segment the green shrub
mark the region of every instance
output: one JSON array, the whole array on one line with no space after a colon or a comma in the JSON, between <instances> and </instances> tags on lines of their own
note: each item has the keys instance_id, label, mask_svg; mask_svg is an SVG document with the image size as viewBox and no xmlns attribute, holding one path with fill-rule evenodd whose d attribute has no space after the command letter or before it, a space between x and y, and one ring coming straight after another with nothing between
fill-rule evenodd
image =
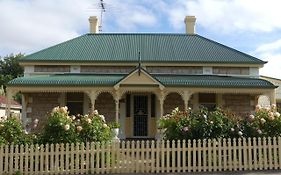
<instances>
[{"instance_id":1,"label":"green shrub","mask_svg":"<svg viewBox=\"0 0 281 175\"><path fill-rule=\"evenodd\" d=\"M112 137L110 128L106 123L103 115L99 115L97 111L93 113L95 114L82 116L80 120L80 125L83 129L79 132L79 136L81 140L81 141L86 142L107 141L111 139Z\"/></svg>"},{"instance_id":2,"label":"green shrub","mask_svg":"<svg viewBox=\"0 0 281 175\"><path fill-rule=\"evenodd\" d=\"M256 112L254 115L250 115L246 118L242 118L234 115L229 112L218 109L209 112L205 109L201 109L198 111L179 111L177 107L172 113L164 116L160 118L159 123L159 127L164 130L164 139L201 139L224 138L251 137L256 137L281 136L281 120L280 113L276 111L276 107L274 104L272 107L268 107L262 108L259 106L256 107Z\"/></svg>"},{"instance_id":3,"label":"green shrub","mask_svg":"<svg viewBox=\"0 0 281 175\"><path fill-rule=\"evenodd\" d=\"M237 137L242 133L241 129L239 125L240 118L228 112L218 109L210 112L206 110L208 109L203 108L198 111L193 111L190 109L187 111L179 111L177 107L172 113L167 115L160 118L159 123L160 128L164 130L164 138L172 140L181 139L207 139L218 138Z\"/></svg>"},{"instance_id":4,"label":"green shrub","mask_svg":"<svg viewBox=\"0 0 281 175\"><path fill-rule=\"evenodd\" d=\"M281 119L280 114L277 110L275 104L270 107L263 107L263 108L258 105L256 107L256 111L255 115L249 115L247 119L243 121L243 125L245 132L245 136L248 137L259 137L264 136L268 137L268 136L272 137L277 136L275 137L281 136Z\"/></svg>"},{"instance_id":5,"label":"green shrub","mask_svg":"<svg viewBox=\"0 0 281 175\"><path fill-rule=\"evenodd\" d=\"M67 143L78 142L80 141L78 135L76 131L75 125L72 120L68 114L67 107L57 107L52 110L52 111L50 115L47 120L47 123L43 130L42 134L40 136L40 142L43 143Z\"/></svg>"},{"instance_id":6,"label":"green shrub","mask_svg":"<svg viewBox=\"0 0 281 175\"><path fill-rule=\"evenodd\" d=\"M52 110L52 112L48 118L47 123L43 130L42 134L40 136L40 143L67 143L86 142L103 141L107 141L112 138L111 134L110 129L105 122L104 115L99 115L97 111L90 115L85 115L69 116L69 113L67 107L57 107Z\"/></svg>"},{"instance_id":7,"label":"green shrub","mask_svg":"<svg viewBox=\"0 0 281 175\"><path fill-rule=\"evenodd\" d=\"M33 141L33 137L26 133L25 132L21 123L16 117L9 117L7 118L2 118L0 121L0 144L5 144L9 143L18 144L23 144L32 143Z\"/></svg>"}]
</instances>

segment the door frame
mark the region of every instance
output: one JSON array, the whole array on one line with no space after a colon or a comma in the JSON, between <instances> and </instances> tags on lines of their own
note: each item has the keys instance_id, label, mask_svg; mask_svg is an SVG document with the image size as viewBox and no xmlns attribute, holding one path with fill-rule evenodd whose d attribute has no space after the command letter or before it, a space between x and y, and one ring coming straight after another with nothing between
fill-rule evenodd
<instances>
[{"instance_id":1,"label":"door frame","mask_svg":"<svg viewBox=\"0 0 281 175\"><path fill-rule=\"evenodd\" d=\"M151 130L150 132L150 127L151 121L150 123L151 117L151 98L150 93L132 93L130 99L131 97L131 108L130 112L132 119L130 123L131 127L132 138L150 138ZM148 112L147 110L147 136L134 136L134 118L135 120L134 111L134 97L136 96L146 96L147 98L147 106L148 104L147 108Z\"/></svg>"}]
</instances>

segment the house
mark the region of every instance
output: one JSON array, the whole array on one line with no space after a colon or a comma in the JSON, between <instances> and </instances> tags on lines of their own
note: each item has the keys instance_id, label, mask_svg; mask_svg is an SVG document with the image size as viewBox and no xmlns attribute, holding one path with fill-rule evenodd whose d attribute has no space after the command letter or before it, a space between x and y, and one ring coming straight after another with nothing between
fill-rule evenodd
<instances>
[{"instance_id":1,"label":"house","mask_svg":"<svg viewBox=\"0 0 281 175\"><path fill-rule=\"evenodd\" d=\"M8 89L8 96L10 97L17 92L23 93L22 107L23 118L26 123L30 122L37 118L41 121L46 120L46 114L55 106L68 106L71 114L84 114L92 112L96 109L105 116L108 122L115 121L121 123L121 138L154 138L157 133L157 119L178 106L182 111L189 108L198 109L201 105L211 109L218 107L227 108L240 115L247 115L253 112L260 95L266 95L270 100L271 104L275 103L275 90L276 86L268 81L259 78L259 70L266 62L206 38L195 33L195 24L196 18L188 15L185 19L186 29L186 34L134 33L106 33L98 34L97 29L97 17L89 17L91 32L24 57L20 62L24 69L24 77L17 78L9 82Z\"/></svg>"},{"instance_id":2,"label":"house","mask_svg":"<svg viewBox=\"0 0 281 175\"><path fill-rule=\"evenodd\" d=\"M15 116L20 117L21 111L22 106L17 101L13 100L10 103L10 114L14 115ZM4 95L0 95L0 118L4 116L7 116L6 110L8 106L7 104L8 100L7 99Z\"/></svg>"},{"instance_id":3,"label":"house","mask_svg":"<svg viewBox=\"0 0 281 175\"><path fill-rule=\"evenodd\" d=\"M276 96L275 94L276 101L276 104L279 110L280 108L281 110L281 79L274 78L266 76L260 76L261 78L266 80L272 83L276 86L278 86L275 90L276 94L275 92ZM268 99L267 98L265 102L261 102L264 104L268 103Z\"/></svg>"}]
</instances>

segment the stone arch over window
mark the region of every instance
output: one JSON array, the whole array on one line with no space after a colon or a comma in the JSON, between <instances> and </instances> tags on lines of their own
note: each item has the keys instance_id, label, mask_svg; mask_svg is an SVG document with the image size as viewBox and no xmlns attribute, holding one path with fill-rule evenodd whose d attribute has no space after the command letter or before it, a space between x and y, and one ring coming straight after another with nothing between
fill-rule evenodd
<instances>
[{"instance_id":1,"label":"stone arch over window","mask_svg":"<svg viewBox=\"0 0 281 175\"><path fill-rule=\"evenodd\" d=\"M170 113L171 113L171 111L177 107L179 107L180 110L184 110L184 100L183 100L181 95L175 92L171 92L173 93L169 93L166 97L164 101L163 110L164 108L164 115Z\"/></svg>"},{"instance_id":2,"label":"stone arch over window","mask_svg":"<svg viewBox=\"0 0 281 175\"><path fill-rule=\"evenodd\" d=\"M99 114L104 115L107 123L114 122L115 120L115 101L111 93L107 92L103 92L98 95L96 100L95 103L95 109L98 110Z\"/></svg>"},{"instance_id":3,"label":"stone arch over window","mask_svg":"<svg viewBox=\"0 0 281 175\"><path fill-rule=\"evenodd\" d=\"M266 95L262 95L258 96L258 104L262 107L270 106L270 97L269 97Z\"/></svg>"}]
</instances>

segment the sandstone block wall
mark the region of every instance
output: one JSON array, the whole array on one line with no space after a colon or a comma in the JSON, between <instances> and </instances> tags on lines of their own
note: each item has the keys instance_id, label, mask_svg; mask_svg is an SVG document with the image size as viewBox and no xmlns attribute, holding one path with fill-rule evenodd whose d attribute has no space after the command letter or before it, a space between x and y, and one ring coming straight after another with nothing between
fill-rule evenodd
<instances>
[{"instance_id":1,"label":"sandstone block wall","mask_svg":"<svg viewBox=\"0 0 281 175\"><path fill-rule=\"evenodd\" d=\"M248 115L254 110L255 106L254 104L251 104L251 101L253 101L255 97L251 95L245 94L223 94L223 101L224 103L223 108L228 109L237 114L244 117Z\"/></svg>"},{"instance_id":2,"label":"sandstone block wall","mask_svg":"<svg viewBox=\"0 0 281 175\"><path fill-rule=\"evenodd\" d=\"M101 93L98 97L95 102L95 109L97 109L99 113L100 114L104 115L107 123L114 122L115 120L115 102L111 94L107 93Z\"/></svg>"},{"instance_id":3,"label":"sandstone block wall","mask_svg":"<svg viewBox=\"0 0 281 175\"><path fill-rule=\"evenodd\" d=\"M31 124L35 119L39 119L39 123L37 128L35 129L41 129L42 125L46 123L47 119L47 115L51 112L54 107L59 106L59 93L32 93L28 94L24 94L27 96L27 118L31 118Z\"/></svg>"},{"instance_id":4,"label":"sandstone block wall","mask_svg":"<svg viewBox=\"0 0 281 175\"><path fill-rule=\"evenodd\" d=\"M177 107L179 107L180 110L184 110L184 102L182 98L179 94L175 93L170 93L172 94L168 94L164 102L163 108L164 110L164 115L169 113Z\"/></svg>"}]
</instances>

